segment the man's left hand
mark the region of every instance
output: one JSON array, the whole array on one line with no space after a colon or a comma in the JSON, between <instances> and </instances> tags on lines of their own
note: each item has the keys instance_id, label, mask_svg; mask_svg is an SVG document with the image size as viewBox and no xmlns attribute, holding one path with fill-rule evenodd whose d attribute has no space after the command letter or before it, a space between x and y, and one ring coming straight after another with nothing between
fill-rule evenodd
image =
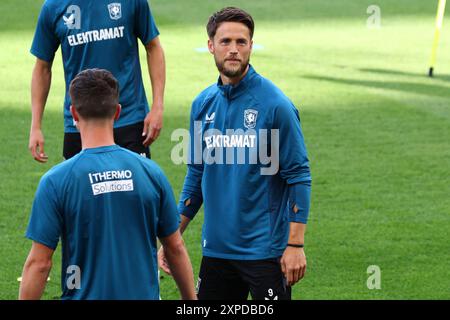
<instances>
[{"instance_id":1,"label":"man's left hand","mask_svg":"<svg viewBox=\"0 0 450 320\"><path fill-rule=\"evenodd\" d=\"M303 248L291 247L287 246L280 261L282 270L287 280L287 284L290 286L294 285L300 280L304 277L306 270L306 257Z\"/></svg>"}]
</instances>

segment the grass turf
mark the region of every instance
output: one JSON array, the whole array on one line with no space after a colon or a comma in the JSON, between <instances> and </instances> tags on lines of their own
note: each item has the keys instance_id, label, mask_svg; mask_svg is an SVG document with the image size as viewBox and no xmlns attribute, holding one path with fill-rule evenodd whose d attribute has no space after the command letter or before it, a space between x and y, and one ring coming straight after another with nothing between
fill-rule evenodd
<instances>
[{"instance_id":1,"label":"grass turf","mask_svg":"<svg viewBox=\"0 0 450 320\"><path fill-rule=\"evenodd\" d=\"M446 20L442 34L435 79L426 78L433 34L437 1L404 0L394 1L380 0L381 29L366 28L368 1L287 0L283 1L257 0L248 1L152 0L151 6L160 30L167 61L167 79L164 127L161 137L152 147L152 155L166 172L177 195L182 185L186 167L171 164L170 152L175 143L170 141L170 134L176 128L187 127L190 104L195 95L216 79L217 73L211 55L194 50L206 46L205 22L212 12L226 5L241 6L253 14L256 22L255 43L264 48L253 53L252 62L257 71L275 82L293 101L300 110L302 125L310 158L313 178L312 204L306 240L308 264L307 277L292 289L294 299L450 299L450 243L448 233L450 229L450 61L450 32ZM2 139L0 158L0 245L2 256L0 260L0 299L16 299L18 291L18 281L30 244L23 236L27 223L35 188L42 174L62 159L62 106L64 87L60 54L55 58L52 87L44 118L45 149L50 158L47 165L35 163L27 149L30 119L29 104L29 82L34 59L28 52L41 2L4 0L0 4L0 12L8 12L0 21L0 132ZM201 212L184 235L197 276L201 257L200 244ZM58 249L44 299L55 299L60 295L60 254ZM381 290L369 290L366 285L369 265L378 265L381 269ZM179 297L173 280L165 275L161 280L162 299L175 299ZM148 95L150 91L148 76L144 75Z\"/></svg>"}]
</instances>

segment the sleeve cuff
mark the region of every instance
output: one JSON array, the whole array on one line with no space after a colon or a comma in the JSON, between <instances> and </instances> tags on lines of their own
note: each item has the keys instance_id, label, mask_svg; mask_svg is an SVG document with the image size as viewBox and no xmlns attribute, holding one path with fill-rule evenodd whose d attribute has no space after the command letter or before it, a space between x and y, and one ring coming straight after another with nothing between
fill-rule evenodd
<instances>
[{"instance_id":1,"label":"sleeve cuff","mask_svg":"<svg viewBox=\"0 0 450 320\"><path fill-rule=\"evenodd\" d=\"M155 33L157 34L153 34L144 39L141 39L142 44L145 46L160 35L159 31L157 32Z\"/></svg>"},{"instance_id":2,"label":"sleeve cuff","mask_svg":"<svg viewBox=\"0 0 450 320\"><path fill-rule=\"evenodd\" d=\"M169 236L176 232L179 228L179 224L175 225L175 224L170 227L172 228L168 228L162 232L159 232L157 236L159 237L157 238L164 238Z\"/></svg>"},{"instance_id":3,"label":"sleeve cuff","mask_svg":"<svg viewBox=\"0 0 450 320\"><path fill-rule=\"evenodd\" d=\"M311 185L309 181L308 183L300 183L289 185L289 199L288 203L289 213L289 222L297 222L305 224L307 223L309 214L310 202ZM296 206L297 211L293 210Z\"/></svg>"},{"instance_id":4,"label":"sleeve cuff","mask_svg":"<svg viewBox=\"0 0 450 320\"><path fill-rule=\"evenodd\" d=\"M54 54L51 56L44 54L32 48L31 50L30 48L30 53L37 58L44 61L51 63L54 59Z\"/></svg>"},{"instance_id":5,"label":"sleeve cuff","mask_svg":"<svg viewBox=\"0 0 450 320\"><path fill-rule=\"evenodd\" d=\"M51 241L44 239L40 237L35 236L32 234L27 232L25 236L28 239L43 245L53 250L56 250L58 243L55 243Z\"/></svg>"},{"instance_id":6,"label":"sleeve cuff","mask_svg":"<svg viewBox=\"0 0 450 320\"><path fill-rule=\"evenodd\" d=\"M195 216L199 210L202 204L202 199L197 196L193 195L187 195L181 197L178 207L178 213L187 217L192 220ZM186 201L189 200L190 198L190 202L189 205L186 205Z\"/></svg>"}]
</instances>

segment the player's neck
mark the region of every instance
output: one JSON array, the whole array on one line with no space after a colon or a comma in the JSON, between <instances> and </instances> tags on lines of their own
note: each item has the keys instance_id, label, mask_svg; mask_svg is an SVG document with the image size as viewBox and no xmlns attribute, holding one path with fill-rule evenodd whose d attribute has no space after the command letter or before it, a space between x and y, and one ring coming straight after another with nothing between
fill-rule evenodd
<instances>
[{"instance_id":1,"label":"player's neck","mask_svg":"<svg viewBox=\"0 0 450 320\"><path fill-rule=\"evenodd\" d=\"M113 145L115 144L114 139L112 124L107 122L103 123L94 122L92 123L84 123L79 125L82 144L82 149L94 148L99 147Z\"/></svg>"}]
</instances>

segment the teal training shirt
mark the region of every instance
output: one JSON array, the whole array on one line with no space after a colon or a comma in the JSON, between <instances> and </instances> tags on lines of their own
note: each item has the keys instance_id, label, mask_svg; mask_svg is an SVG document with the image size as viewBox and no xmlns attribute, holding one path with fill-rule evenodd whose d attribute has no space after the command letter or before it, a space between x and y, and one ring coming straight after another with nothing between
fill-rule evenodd
<instances>
[{"instance_id":1,"label":"teal training shirt","mask_svg":"<svg viewBox=\"0 0 450 320\"><path fill-rule=\"evenodd\" d=\"M103 147L86 149L74 157L54 167L42 177L37 190L26 235L29 238L52 249L56 248L60 237L62 245L62 299L159 299L158 269L156 239L173 234L179 227L179 218L172 190L161 169L152 161L115 145ZM76 280L77 272L80 277L78 286Z\"/></svg>"},{"instance_id":2,"label":"teal training shirt","mask_svg":"<svg viewBox=\"0 0 450 320\"><path fill-rule=\"evenodd\" d=\"M39 59L49 62L53 61L57 49L61 47L62 58L65 76L66 90L64 105L64 122L65 132L77 132L70 111L70 98L68 91L71 80L81 71L91 68L99 68L108 70L115 76L119 83L120 95L120 103L122 107L121 116L115 123L115 128L142 122L149 110L142 80L138 48L138 38L145 45L160 34L159 33L149 7L147 0L131 0L123 1L101 0L46 0L41 9L32 45L30 52Z\"/></svg>"},{"instance_id":3,"label":"teal training shirt","mask_svg":"<svg viewBox=\"0 0 450 320\"><path fill-rule=\"evenodd\" d=\"M202 236L203 255L218 258L244 260L254 260L272 258L281 256L286 247L289 233L289 222L307 223L309 213L311 180L309 163L302 133L298 111L292 103L272 82L261 76L250 66L247 75L236 85L223 85L220 81L206 89L195 99L192 105L190 125L190 158L188 164L188 169L178 207L179 213L193 219L202 204L205 212ZM293 210L295 204L299 210Z\"/></svg>"}]
</instances>

